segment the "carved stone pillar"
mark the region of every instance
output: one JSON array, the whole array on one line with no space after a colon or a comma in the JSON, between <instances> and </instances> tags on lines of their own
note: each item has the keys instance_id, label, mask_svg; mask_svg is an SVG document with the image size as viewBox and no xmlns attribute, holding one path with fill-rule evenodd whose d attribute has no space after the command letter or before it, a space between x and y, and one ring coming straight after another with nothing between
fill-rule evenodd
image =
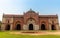
<instances>
[{"instance_id":1,"label":"carved stone pillar","mask_svg":"<svg viewBox=\"0 0 60 38\"><path fill-rule=\"evenodd\" d=\"M51 30L51 24L49 24L49 30Z\"/></svg>"},{"instance_id":2,"label":"carved stone pillar","mask_svg":"<svg viewBox=\"0 0 60 38\"><path fill-rule=\"evenodd\" d=\"M28 30L28 26L27 25L23 25L23 30Z\"/></svg>"},{"instance_id":3,"label":"carved stone pillar","mask_svg":"<svg viewBox=\"0 0 60 38\"><path fill-rule=\"evenodd\" d=\"M39 30L39 25L34 25L33 28L34 26L34 30Z\"/></svg>"},{"instance_id":4,"label":"carved stone pillar","mask_svg":"<svg viewBox=\"0 0 60 38\"><path fill-rule=\"evenodd\" d=\"M10 30L13 30L13 24L10 25Z\"/></svg>"}]
</instances>

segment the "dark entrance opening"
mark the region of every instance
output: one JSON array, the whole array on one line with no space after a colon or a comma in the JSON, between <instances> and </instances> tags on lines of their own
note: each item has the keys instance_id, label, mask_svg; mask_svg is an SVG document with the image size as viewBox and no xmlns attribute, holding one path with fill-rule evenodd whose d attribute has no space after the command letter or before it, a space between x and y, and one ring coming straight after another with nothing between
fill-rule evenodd
<instances>
[{"instance_id":1,"label":"dark entrance opening","mask_svg":"<svg viewBox=\"0 0 60 38\"><path fill-rule=\"evenodd\" d=\"M1 27L0 25L0 29L1 31Z\"/></svg>"},{"instance_id":2,"label":"dark entrance opening","mask_svg":"<svg viewBox=\"0 0 60 38\"><path fill-rule=\"evenodd\" d=\"M10 25L8 25L10 24L6 25L5 30L10 30Z\"/></svg>"},{"instance_id":3,"label":"dark entrance opening","mask_svg":"<svg viewBox=\"0 0 60 38\"><path fill-rule=\"evenodd\" d=\"M54 25L52 25L51 28L52 30L56 30Z\"/></svg>"},{"instance_id":4,"label":"dark entrance opening","mask_svg":"<svg viewBox=\"0 0 60 38\"><path fill-rule=\"evenodd\" d=\"M46 30L45 27L45 25L43 23L41 26L41 30Z\"/></svg>"},{"instance_id":5,"label":"dark entrance opening","mask_svg":"<svg viewBox=\"0 0 60 38\"><path fill-rule=\"evenodd\" d=\"M16 25L16 30L21 30L21 25L19 24Z\"/></svg>"},{"instance_id":6,"label":"dark entrance opening","mask_svg":"<svg viewBox=\"0 0 60 38\"><path fill-rule=\"evenodd\" d=\"M33 30L33 24L29 24L29 30Z\"/></svg>"}]
</instances>

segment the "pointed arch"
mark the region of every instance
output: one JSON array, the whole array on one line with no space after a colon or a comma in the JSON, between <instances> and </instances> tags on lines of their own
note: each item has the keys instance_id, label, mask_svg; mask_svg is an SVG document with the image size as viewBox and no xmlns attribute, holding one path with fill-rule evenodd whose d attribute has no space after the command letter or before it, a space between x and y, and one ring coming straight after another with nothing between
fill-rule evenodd
<instances>
[{"instance_id":1,"label":"pointed arch","mask_svg":"<svg viewBox=\"0 0 60 38\"><path fill-rule=\"evenodd\" d=\"M40 29L42 30L46 30L46 23L47 22L43 21L41 23Z\"/></svg>"},{"instance_id":2,"label":"pointed arch","mask_svg":"<svg viewBox=\"0 0 60 38\"><path fill-rule=\"evenodd\" d=\"M21 30L21 22L20 21L16 21L16 25L15 23L16 27L15 25L15 30Z\"/></svg>"},{"instance_id":3,"label":"pointed arch","mask_svg":"<svg viewBox=\"0 0 60 38\"><path fill-rule=\"evenodd\" d=\"M29 24L29 30L33 30L33 24Z\"/></svg>"},{"instance_id":4,"label":"pointed arch","mask_svg":"<svg viewBox=\"0 0 60 38\"><path fill-rule=\"evenodd\" d=\"M46 30L45 25L46 24L41 24L41 30Z\"/></svg>"},{"instance_id":5,"label":"pointed arch","mask_svg":"<svg viewBox=\"0 0 60 38\"><path fill-rule=\"evenodd\" d=\"M16 25L16 30L21 30L21 25L19 24Z\"/></svg>"}]
</instances>

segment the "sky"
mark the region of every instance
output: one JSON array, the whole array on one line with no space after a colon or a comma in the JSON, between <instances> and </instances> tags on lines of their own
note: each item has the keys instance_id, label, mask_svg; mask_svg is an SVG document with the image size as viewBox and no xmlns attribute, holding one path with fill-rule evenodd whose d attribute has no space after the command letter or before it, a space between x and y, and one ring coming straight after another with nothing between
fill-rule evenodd
<instances>
[{"instance_id":1,"label":"sky","mask_svg":"<svg viewBox=\"0 0 60 38\"><path fill-rule=\"evenodd\" d=\"M59 18L59 24L60 22L60 0L0 0L0 19L2 22L2 18L3 14L24 14L22 13L29 11L27 10L31 9L35 11L40 13L38 14L45 15L43 14L48 15L56 15L57 14Z\"/></svg>"}]
</instances>

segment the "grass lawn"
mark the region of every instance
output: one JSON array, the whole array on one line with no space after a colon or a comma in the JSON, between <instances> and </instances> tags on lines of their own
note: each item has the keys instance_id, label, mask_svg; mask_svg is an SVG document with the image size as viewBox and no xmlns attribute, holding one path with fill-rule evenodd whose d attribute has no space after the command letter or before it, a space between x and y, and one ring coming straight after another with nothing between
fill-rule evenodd
<instances>
[{"instance_id":1,"label":"grass lawn","mask_svg":"<svg viewBox=\"0 0 60 38\"><path fill-rule=\"evenodd\" d=\"M4 32L0 32L0 38L60 38L60 35L27 35L15 34L10 34L11 31L6 31Z\"/></svg>"}]
</instances>

